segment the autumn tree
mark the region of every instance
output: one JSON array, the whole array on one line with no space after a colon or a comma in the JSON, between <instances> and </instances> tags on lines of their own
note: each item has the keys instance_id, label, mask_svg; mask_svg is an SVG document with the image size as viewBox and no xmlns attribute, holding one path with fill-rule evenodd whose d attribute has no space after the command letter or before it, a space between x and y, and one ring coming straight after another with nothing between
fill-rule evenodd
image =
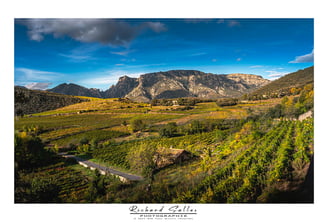
<instances>
[{"instance_id":1,"label":"autumn tree","mask_svg":"<svg viewBox=\"0 0 328 222\"><path fill-rule=\"evenodd\" d=\"M154 171L156 167L155 158L157 147L156 145L153 146L145 143L141 143L141 144L133 149L131 149L127 156L127 158L131 167L132 168L138 171L144 175L145 177L150 178L153 176Z\"/></svg>"}]
</instances>

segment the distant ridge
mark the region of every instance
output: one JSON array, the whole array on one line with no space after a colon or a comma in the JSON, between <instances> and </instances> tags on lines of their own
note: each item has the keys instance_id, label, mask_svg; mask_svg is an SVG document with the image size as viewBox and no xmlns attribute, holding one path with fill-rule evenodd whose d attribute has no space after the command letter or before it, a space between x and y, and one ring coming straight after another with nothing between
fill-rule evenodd
<instances>
[{"instance_id":1,"label":"distant ridge","mask_svg":"<svg viewBox=\"0 0 328 222\"><path fill-rule=\"evenodd\" d=\"M50 92L61 93L61 94L77 96L81 96L94 97L101 98L103 97L102 93L99 89L95 89L93 88L89 89L79 85L71 83L67 84L68 83L63 83L53 88L48 90Z\"/></svg>"},{"instance_id":2,"label":"distant ridge","mask_svg":"<svg viewBox=\"0 0 328 222\"><path fill-rule=\"evenodd\" d=\"M111 86L108 90L102 91L95 89L90 89L74 84L62 84L48 91L70 95L74 95L104 98L110 98L125 97L137 102L149 102L153 99L178 98L183 97L195 97L207 99L213 99L229 97L238 97L246 93L249 93L270 82L269 80L265 79L260 76L251 74L216 74L206 73L195 70L173 70L165 72L159 72L144 74L137 78L131 78L127 76L120 77L120 78L116 85Z\"/></svg>"}]
</instances>

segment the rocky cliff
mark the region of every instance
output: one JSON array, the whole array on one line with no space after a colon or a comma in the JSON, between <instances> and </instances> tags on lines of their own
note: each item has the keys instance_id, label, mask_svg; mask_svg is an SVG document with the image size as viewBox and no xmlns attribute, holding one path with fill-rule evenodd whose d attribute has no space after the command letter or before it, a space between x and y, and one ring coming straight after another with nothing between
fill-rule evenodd
<instances>
[{"instance_id":1,"label":"rocky cliff","mask_svg":"<svg viewBox=\"0 0 328 222\"><path fill-rule=\"evenodd\" d=\"M126 76L121 77L117 83L104 92L97 89L90 89L74 84L62 84L48 91L69 95L95 97L102 98L120 98L125 97L138 102L148 102L154 99L170 98L189 97L196 97L200 98L213 99L229 97L237 97L254 91L270 82L269 80L264 79L260 76L249 74L230 74L226 75L222 74L214 74L193 70L171 70L173 71L149 73L141 75L139 78L133 78Z\"/></svg>"},{"instance_id":2,"label":"rocky cliff","mask_svg":"<svg viewBox=\"0 0 328 222\"><path fill-rule=\"evenodd\" d=\"M116 85L113 85L107 90L103 93L104 97L109 98L119 98L124 97L136 87L138 86L138 79L136 78L131 78L127 76L122 76L124 77L120 77L119 80Z\"/></svg>"},{"instance_id":3,"label":"rocky cliff","mask_svg":"<svg viewBox=\"0 0 328 222\"><path fill-rule=\"evenodd\" d=\"M248 74L236 74L222 75L208 73L192 70L171 70L173 71L151 73L142 75L138 78L121 77L118 83L105 92L106 97L126 97L134 101L147 102L153 99L168 98L191 97L205 98L212 99L228 97L236 97L251 92L271 81L264 79L260 76Z\"/></svg>"}]
</instances>

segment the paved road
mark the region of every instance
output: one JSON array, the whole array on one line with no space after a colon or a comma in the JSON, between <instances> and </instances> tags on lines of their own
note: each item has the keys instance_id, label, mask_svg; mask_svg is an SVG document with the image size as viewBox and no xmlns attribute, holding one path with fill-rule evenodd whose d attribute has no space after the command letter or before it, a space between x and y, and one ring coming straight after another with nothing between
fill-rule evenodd
<instances>
[{"instance_id":1,"label":"paved road","mask_svg":"<svg viewBox=\"0 0 328 222\"><path fill-rule=\"evenodd\" d=\"M64 153L59 153L59 155L64 157L67 158L72 158L79 162L80 163L82 163L89 167L92 167L105 172L119 176L131 181L138 181L143 180L143 177L135 175L125 173L108 167L102 166L93 162L89 161L73 155L71 155Z\"/></svg>"}]
</instances>

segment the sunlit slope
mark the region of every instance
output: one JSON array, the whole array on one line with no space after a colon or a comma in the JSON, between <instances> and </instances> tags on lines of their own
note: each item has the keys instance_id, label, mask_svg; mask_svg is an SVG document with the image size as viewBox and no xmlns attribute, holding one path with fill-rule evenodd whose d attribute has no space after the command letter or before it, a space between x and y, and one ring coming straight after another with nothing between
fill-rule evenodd
<instances>
[{"instance_id":1,"label":"sunlit slope","mask_svg":"<svg viewBox=\"0 0 328 222\"><path fill-rule=\"evenodd\" d=\"M179 125L184 125L196 120L205 121L223 119L241 119L245 118L250 114L255 112L251 110L265 110L273 106L281 100L279 99L274 99L266 101L254 101L246 103L242 103L234 106L218 107L215 102L198 103L191 110L181 110L182 106L153 106L143 103L137 103L124 99L103 99L83 97L85 99L90 99L90 101L75 104L49 111L35 114L31 117L20 118L15 121L15 129L20 129L28 127L33 128L37 127L40 132L40 136L43 140L48 141L61 147L66 147L71 143L76 144L85 137L91 140L92 138L101 141L123 136L127 136L132 133L131 124L134 120L138 119L142 121L148 131L156 130L157 126L168 124L170 122L175 122ZM133 134L132 138L136 138Z\"/></svg>"},{"instance_id":2,"label":"sunlit slope","mask_svg":"<svg viewBox=\"0 0 328 222\"><path fill-rule=\"evenodd\" d=\"M145 112L149 106L149 104L137 103L124 99L119 99L113 98L107 99L103 99L88 97L78 97L78 98L91 100L89 101L88 101L63 107L58 109L40 113L36 114L37 115L45 115L64 114L90 112L126 112L124 113L131 112Z\"/></svg>"},{"instance_id":3,"label":"sunlit slope","mask_svg":"<svg viewBox=\"0 0 328 222\"><path fill-rule=\"evenodd\" d=\"M290 95L294 93L293 90L295 91L299 88L303 88L306 85L315 83L314 82L314 66L288 74L274 81L273 81L250 94L251 99L252 98L259 98L280 97L286 95Z\"/></svg>"}]
</instances>

